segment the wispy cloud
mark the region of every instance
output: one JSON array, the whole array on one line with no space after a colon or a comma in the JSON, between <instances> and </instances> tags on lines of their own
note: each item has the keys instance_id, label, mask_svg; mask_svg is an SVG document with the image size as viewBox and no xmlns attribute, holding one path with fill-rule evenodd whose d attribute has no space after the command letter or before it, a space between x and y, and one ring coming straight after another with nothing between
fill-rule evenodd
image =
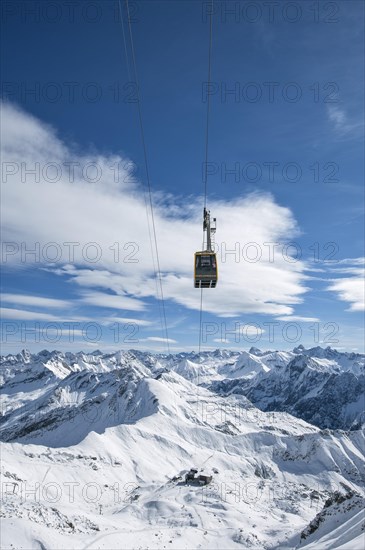
<instances>
[{"instance_id":1,"label":"wispy cloud","mask_svg":"<svg viewBox=\"0 0 365 550\"><path fill-rule=\"evenodd\" d=\"M52 321L60 323L58 324L67 323L78 323L87 321L95 321L95 319L83 316L62 315L58 314L57 315L47 312L43 311L43 312L31 310L26 310L13 308L1 307L0 310L0 314L1 320L9 320L30 321Z\"/></svg>"},{"instance_id":2,"label":"wispy cloud","mask_svg":"<svg viewBox=\"0 0 365 550\"><path fill-rule=\"evenodd\" d=\"M140 311L144 309L144 304L142 301L129 297L125 295L114 295L101 292L95 292L92 291L88 292L83 292L82 295L81 302L86 304L95 306L100 307L113 309L135 311Z\"/></svg>"},{"instance_id":3,"label":"wispy cloud","mask_svg":"<svg viewBox=\"0 0 365 550\"><path fill-rule=\"evenodd\" d=\"M341 261L341 265L345 265L348 267L338 267L331 270L331 274L352 275L349 277L339 277L335 279L330 279L330 284L327 289L328 290L336 293L340 300L350 303L349 311L361 311L365 310L365 267L360 266L364 266L365 260L364 258L354 258L353 260L349 259L345 259Z\"/></svg>"},{"instance_id":4,"label":"wispy cloud","mask_svg":"<svg viewBox=\"0 0 365 550\"><path fill-rule=\"evenodd\" d=\"M335 131L338 136L343 137L347 137L353 134L359 134L364 127L364 123L360 120L355 120L349 117L344 108L340 107L335 104L327 104L327 112L329 120L333 126Z\"/></svg>"},{"instance_id":5,"label":"wispy cloud","mask_svg":"<svg viewBox=\"0 0 365 550\"><path fill-rule=\"evenodd\" d=\"M337 293L339 299L350 303L349 311L361 311L365 310L365 294L364 275L360 277L343 278L332 282L332 283L328 288L328 290Z\"/></svg>"},{"instance_id":6,"label":"wispy cloud","mask_svg":"<svg viewBox=\"0 0 365 550\"><path fill-rule=\"evenodd\" d=\"M153 324L151 321L143 320L144 319L131 318L115 316L111 316L109 317L105 317L99 322L106 323L112 323L129 324L133 324L141 326L150 326Z\"/></svg>"},{"instance_id":7,"label":"wispy cloud","mask_svg":"<svg viewBox=\"0 0 365 550\"><path fill-rule=\"evenodd\" d=\"M330 121L334 124L336 129L341 130L347 125L347 117L344 110L334 105L329 105L328 108L328 114Z\"/></svg>"},{"instance_id":8,"label":"wispy cloud","mask_svg":"<svg viewBox=\"0 0 365 550\"><path fill-rule=\"evenodd\" d=\"M39 296L19 294L3 293L1 295L1 302L6 303L19 305L26 306L33 306L45 308L60 309L67 308L71 306L71 301L43 297Z\"/></svg>"},{"instance_id":9,"label":"wispy cloud","mask_svg":"<svg viewBox=\"0 0 365 550\"><path fill-rule=\"evenodd\" d=\"M2 319L20 320L27 321L25 320L38 321L58 321L60 320L59 316L43 312L31 311L0 307L0 315Z\"/></svg>"},{"instance_id":10,"label":"wispy cloud","mask_svg":"<svg viewBox=\"0 0 365 550\"><path fill-rule=\"evenodd\" d=\"M166 342L166 339L161 337L146 337L148 338L144 339L146 341L162 343L164 343ZM167 340L170 343L177 343L177 341L173 339L169 338Z\"/></svg>"},{"instance_id":11,"label":"wispy cloud","mask_svg":"<svg viewBox=\"0 0 365 550\"><path fill-rule=\"evenodd\" d=\"M291 316L284 316L276 317L276 320L280 321L289 322L320 322L320 319L315 317L309 317L293 315Z\"/></svg>"},{"instance_id":12,"label":"wispy cloud","mask_svg":"<svg viewBox=\"0 0 365 550\"><path fill-rule=\"evenodd\" d=\"M364 266L365 264L365 257L360 257L356 258L348 258L342 259L338 261L338 264L340 264L357 265Z\"/></svg>"},{"instance_id":13,"label":"wispy cloud","mask_svg":"<svg viewBox=\"0 0 365 550\"><path fill-rule=\"evenodd\" d=\"M61 256L50 262L42 255L35 262L30 256L25 263L19 254L9 255L7 266L46 268L66 277L80 287L79 298L81 304L133 312L145 310L147 299L159 297L150 245L144 193L139 184L131 180L123 158L114 156L79 156L57 137L55 130L13 106L5 104L2 109L3 127L2 158L14 172L3 185L2 218L3 240L19 243L23 241L30 250L38 242L41 252L49 242L57 243ZM266 243L286 242L299 234L295 219L289 208L278 205L270 194L254 193L227 201L212 201L210 208L219 223L219 284L213 293L206 293L205 310L220 316L235 316L246 312L288 316L294 312L293 306L302 302L306 289L305 264L301 261L289 262L280 254L272 264ZM153 197L155 204L154 214L165 298L190 309L199 310L201 297L192 284L193 252L200 248L202 201L191 202L185 210L174 204L172 196L159 193ZM88 162L100 167L102 178L96 182L85 181L82 169ZM44 167L54 162L61 168L59 180L46 181ZM244 246L253 242L259 253L259 259L253 262L245 258ZM38 162L41 169L39 182L30 173L25 179L21 166L32 167ZM72 182L65 167L69 162L77 165ZM110 165L120 167L118 182ZM236 254L225 254L224 249L231 250L238 246ZM70 246L64 243L74 243L70 257Z\"/></svg>"}]
</instances>

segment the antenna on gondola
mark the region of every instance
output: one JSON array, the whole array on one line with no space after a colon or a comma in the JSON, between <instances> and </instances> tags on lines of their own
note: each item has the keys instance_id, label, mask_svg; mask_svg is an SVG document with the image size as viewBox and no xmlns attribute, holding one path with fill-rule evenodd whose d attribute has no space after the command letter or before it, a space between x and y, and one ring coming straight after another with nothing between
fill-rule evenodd
<instances>
[{"instance_id":1,"label":"antenna on gondola","mask_svg":"<svg viewBox=\"0 0 365 550\"><path fill-rule=\"evenodd\" d=\"M216 228L216 218L213 218L212 222L211 223L210 215L210 211L208 211L204 206L204 213L203 230L207 232L207 245L206 250L209 251L214 252L213 235L215 234Z\"/></svg>"}]
</instances>

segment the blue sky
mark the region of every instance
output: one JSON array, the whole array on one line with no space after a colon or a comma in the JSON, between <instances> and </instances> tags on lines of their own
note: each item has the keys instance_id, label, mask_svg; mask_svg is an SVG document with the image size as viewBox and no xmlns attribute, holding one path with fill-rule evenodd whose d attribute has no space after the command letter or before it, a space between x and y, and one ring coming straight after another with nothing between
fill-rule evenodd
<instances>
[{"instance_id":1,"label":"blue sky","mask_svg":"<svg viewBox=\"0 0 365 550\"><path fill-rule=\"evenodd\" d=\"M364 47L363 2L351 1L330 3L280 2L270 9L264 2L216 2L213 22L212 79L208 204L216 220L220 277L217 289L204 292L203 348L291 348L300 343L363 351L364 188L363 141ZM3 264L2 291L2 349L6 354L22 348L80 350L130 348L165 350L149 237L144 193L146 184L134 86L128 73L117 2L81 2L67 8L62 2L3 2L2 205ZM171 351L198 348L200 292L192 287L192 257L201 244L204 142L208 43L207 4L201 1L131 1L133 38L135 44L169 338ZM35 255L25 255L25 249L36 249Z\"/></svg>"}]
</instances>

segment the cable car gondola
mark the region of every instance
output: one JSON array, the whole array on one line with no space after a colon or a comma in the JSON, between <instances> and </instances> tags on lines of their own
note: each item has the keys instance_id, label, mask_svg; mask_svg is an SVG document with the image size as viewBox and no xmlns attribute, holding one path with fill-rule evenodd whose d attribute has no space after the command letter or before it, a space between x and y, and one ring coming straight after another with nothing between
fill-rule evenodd
<instances>
[{"instance_id":1,"label":"cable car gondola","mask_svg":"<svg viewBox=\"0 0 365 550\"><path fill-rule=\"evenodd\" d=\"M211 225L210 216L210 212L204 207L204 212L203 231L207 233L207 243L206 250L196 252L194 256L194 284L195 288L215 288L218 280L217 260L215 252L213 251L212 240L212 234L215 233L216 228L215 224L216 220L214 217Z\"/></svg>"}]
</instances>

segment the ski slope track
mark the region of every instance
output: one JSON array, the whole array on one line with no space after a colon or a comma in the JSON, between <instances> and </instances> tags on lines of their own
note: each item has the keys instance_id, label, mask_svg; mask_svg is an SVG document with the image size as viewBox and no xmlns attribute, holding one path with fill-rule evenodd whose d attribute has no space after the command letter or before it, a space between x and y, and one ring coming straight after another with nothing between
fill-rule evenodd
<instances>
[{"instance_id":1,"label":"ski slope track","mask_svg":"<svg viewBox=\"0 0 365 550\"><path fill-rule=\"evenodd\" d=\"M1 449L1 549L220 549L313 550L336 549L359 550L365 546L364 487L364 355L319 348L305 349L300 346L292 351L262 351L256 348L240 353L227 350L200 353L154 354L133 350L107 354L97 351L90 354L41 351L38 355L26 351L1 358L0 370L2 415L0 427ZM192 467L213 478L209 485L201 485L195 481L185 482L185 475Z\"/></svg>"}]
</instances>

